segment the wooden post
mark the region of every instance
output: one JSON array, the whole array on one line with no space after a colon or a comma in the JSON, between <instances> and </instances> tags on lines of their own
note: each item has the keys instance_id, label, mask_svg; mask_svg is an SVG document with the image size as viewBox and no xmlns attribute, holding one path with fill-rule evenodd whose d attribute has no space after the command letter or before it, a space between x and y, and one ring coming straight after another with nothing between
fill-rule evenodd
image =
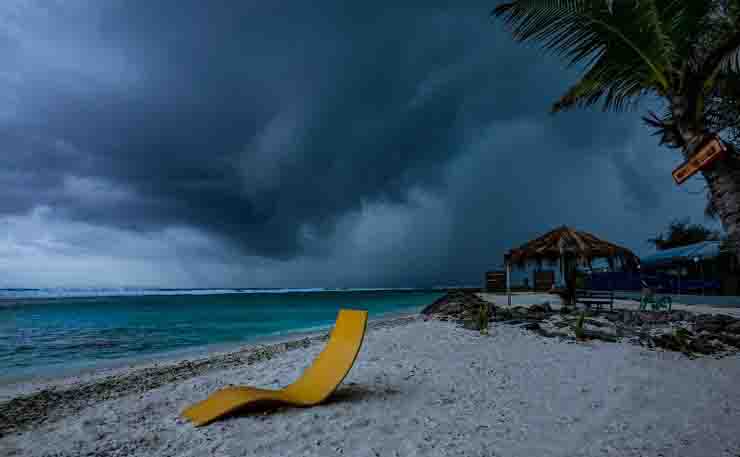
<instances>
[{"instance_id":1,"label":"wooden post","mask_svg":"<svg viewBox=\"0 0 740 457\"><path fill-rule=\"evenodd\" d=\"M681 265L679 265L678 270L678 277L677 281L678 287L678 295L680 298L681 292L680 286L681 282L681 275L683 266Z\"/></svg>"},{"instance_id":2,"label":"wooden post","mask_svg":"<svg viewBox=\"0 0 740 457\"><path fill-rule=\"evenodd\" d=\"M510 264L507 260L506 265L506 284L508 300L508 306L511 307L511 298L510 277Z\"/></svg>"},{"instance_id":3,"label":"wooden post","mask_svg":"<svg viewBox=\"0 0 740 457\"><path fill-rule=\"evenodd\" d=\"M562 283L566 283L566 288L567 284L565 280L565 265L564 256L561 252L560 261L560 265L561 281Z\"/></svg>"}]
</instances>

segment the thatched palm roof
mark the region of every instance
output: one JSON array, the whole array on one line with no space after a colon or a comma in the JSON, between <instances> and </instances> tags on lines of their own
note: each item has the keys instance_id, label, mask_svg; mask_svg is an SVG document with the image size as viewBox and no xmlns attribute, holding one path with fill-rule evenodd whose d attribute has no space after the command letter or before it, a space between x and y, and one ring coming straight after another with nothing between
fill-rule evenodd
<instances>
[{"instance_id":1,"label":"thatched palm roof","mask_svg":"<svg viewBox=\"0 0 740 457\"><path fill-rule=\"evenodd\" d=\"M544 260L554 261L566 255L575 257L580 264L589 265L594 258L606 258L612 266L615 259L621 260L623 264L634 264L638 258L628 249L603 240L589 233L576 230L566 226L562 226L517 248L510 250L505 256L506 260L512 264L521 265L532 260L540 262Z\"/></svg>"}]
</instances>

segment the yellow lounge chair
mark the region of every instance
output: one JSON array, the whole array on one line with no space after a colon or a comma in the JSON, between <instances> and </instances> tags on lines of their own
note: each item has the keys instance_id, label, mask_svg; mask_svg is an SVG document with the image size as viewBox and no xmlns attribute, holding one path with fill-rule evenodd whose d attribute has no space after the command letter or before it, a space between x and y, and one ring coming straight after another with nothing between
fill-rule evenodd
<instances>
[{"instance_id":1,"label":"yellow lounge chair","mask_svg":"<svg viewBox=\"0 0 740 457\"><path fill-rule=\"evenodd\" d=\"M284 404L299 406L311 406L321 403L331 395L349 372L360 350L366 329L368 311L341 309L338 315L335 326L331 333L329 341L324 349L297 381L281 390L272 390L243 386L228 387L216 392L206 399L184 410L181 414L197 426L205 425L239 410Z\"/></svg>"}]
</instances>

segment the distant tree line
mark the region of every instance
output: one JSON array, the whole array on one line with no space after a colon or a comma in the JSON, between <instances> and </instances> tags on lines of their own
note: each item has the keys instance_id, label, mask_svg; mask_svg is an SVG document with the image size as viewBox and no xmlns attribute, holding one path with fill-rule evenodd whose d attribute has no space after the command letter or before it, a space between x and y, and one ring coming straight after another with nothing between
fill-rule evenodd
<instances>
[{"instance_id":1,"label":"distant tree line","mask_svg":"<svg viewBox=\"0 0 740 457\"><path fill-rule=\"evenodd\" d=\"M659 250L664 250L693 244L705 241L722 241L723 239L720 231L711 229L701 224L692 224L689 218L673 220L665 233L661 233L656 237L648 239L648 242L652 244Z\"/></svg>"}]
</instances>

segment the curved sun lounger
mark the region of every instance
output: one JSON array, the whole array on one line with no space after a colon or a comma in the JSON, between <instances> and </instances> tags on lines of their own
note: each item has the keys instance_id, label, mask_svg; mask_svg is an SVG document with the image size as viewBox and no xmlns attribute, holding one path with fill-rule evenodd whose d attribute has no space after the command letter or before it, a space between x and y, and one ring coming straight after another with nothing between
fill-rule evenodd
<instances>
[{"instance_id":1,"label":"curved sun lounger","mask_svg":"<svg viewBox=\"0 0 740 457\"><path fill-rule=\"evenodd\" d=\"M367 311L341 309L327 345L314 361L294 383L281 390L271 390L245 386L228 387L216 392L206 399L184 410L181 414L197 426L205 425L235 412L249 409L284 404L299 406L311 406L321 403L332 394L350 371L359 352L365 334L368 315Z\"/></svg>"}]
</instances>

